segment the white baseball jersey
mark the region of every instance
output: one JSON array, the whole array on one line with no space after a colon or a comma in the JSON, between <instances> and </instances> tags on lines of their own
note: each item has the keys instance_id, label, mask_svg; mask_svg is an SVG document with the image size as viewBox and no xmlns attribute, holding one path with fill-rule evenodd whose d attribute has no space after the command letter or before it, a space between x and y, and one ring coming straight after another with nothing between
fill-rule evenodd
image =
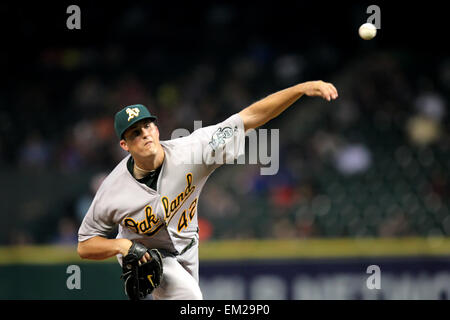
<instances>
[{"instance_id":1,"label":"white baseball jersey","mask_svg":"<svg viewBox=\"0 0 450 320\"><path fill-rule=\"evenodd\" d=\"M163 249L174 254L171 258L175 258L198 283L198 233L197 210L200 193L210 174L223 163L230 163L244 154L245 132L242 119L237 113L217 125L198 129L188 136L167 141L160 142L166 154L158 177L156 191L135 179L126 167L130 156L125 157L106 178L100 187L80 227L78 237L80 242L95 236L106 236L115 226L119 224L118 238L137 240L149 248ZM163 279L162 290L154 290L162 298L183 298L184 296L161 291L168 291L170 287ZM164 268L164 277L168 279L172 276L165 274L172 268ZM163 260L163 264L168 266L174 263Z\"/></svg>"}]
</instances>

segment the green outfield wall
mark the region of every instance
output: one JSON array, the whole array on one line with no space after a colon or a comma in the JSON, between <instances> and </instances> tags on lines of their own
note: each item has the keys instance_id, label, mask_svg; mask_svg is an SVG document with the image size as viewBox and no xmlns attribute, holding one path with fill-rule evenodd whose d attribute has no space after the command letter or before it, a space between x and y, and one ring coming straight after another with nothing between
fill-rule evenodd
<instances>
[{"instance_id":1,"label":"green outfield wall","mask_svg":"<svg viewBox=\"0 0 450 320\"><path fill-rule=\"evenodd\" d=\"M390 273L385 277L395 284L409 275L413 288L416 274L421 280L419 291L426 295L422 279L435 283L439 279L430 290L435 290L428 297L439 297L444 289L443 298L447 298L445 289L450 289L450 283L446 281L450 254L450 238L411 238L389 239L316 239L271 241L267 240L200 242L200 281L204 286L205 298L253 299L251 292L253 283L246 283L254 274L264 278L271 277L281 285L279 297L283 299L296 299L298 288L291 288L289 283L295 282L297 278L311 277L307 284L313 292L316 285L311 281L334 275L340 276L350 274L354 282L364 278L366 266L377 264ZM75 246L14 246L12 247L0 247L0 299L126 299L120 278L120 268L115 258L99 261L82 260L78 257ZM223 291L224 285L219 282L228 279L234 279L237 288L242 281L242 288L240 292ZM74 272L71 266L75 266L79 272L79 283L74 287ZM386 293L387 297L397 294L395 288ZM325 292L324 297L334 298ZM328 287L321 285L322 291ZM345 295L338 297L353 298ZM259 278L254 278L256 284Z\"/></svg>"}]
</instances>

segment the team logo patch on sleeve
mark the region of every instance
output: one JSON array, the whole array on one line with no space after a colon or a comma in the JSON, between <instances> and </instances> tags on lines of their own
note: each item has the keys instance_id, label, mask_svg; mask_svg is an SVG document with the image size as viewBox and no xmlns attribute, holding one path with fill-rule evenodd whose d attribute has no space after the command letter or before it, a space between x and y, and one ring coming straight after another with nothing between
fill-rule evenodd
<instances>
[{"instance_id":1,"label":"team logo patch on sleeve","mask_svg":"<svg viewBox=\"0 0 450 320\"><path fill-rule=\"evenodd\" d=\"M209 143L213 150L216 150L218 146L225 144L225 140L228 139L233 136L234 132L232 128L230 127L225 127L223 128L218 128L213 134L210 142Z\"/></svg>"}]
</instances>

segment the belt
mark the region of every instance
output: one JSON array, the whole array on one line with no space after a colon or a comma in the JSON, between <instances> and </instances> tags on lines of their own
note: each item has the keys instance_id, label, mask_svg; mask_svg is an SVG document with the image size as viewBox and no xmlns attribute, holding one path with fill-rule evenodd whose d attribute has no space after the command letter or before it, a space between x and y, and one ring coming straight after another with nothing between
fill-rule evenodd
<instances>
[{"instance_id":1,"label":"belt","mask_svg":"<svg viewBox=\"0 0 450 320\"><path fill-rule=\"evenodd\" d=\"M193 237L191 241L180 253L181 256L183 254L191 248L196 244L196 239L194 238Z\"/></svg>"},{"instance_id":2,"label":"belt","mask_svg":"<svg viewBox=\"0 0 450 320\"><path fill-rule=\"evenodd\" d=\"M170 256L176 256L184 254L186 252L196 244L196 239L194 238L193 237L189 244L185 247L183 249L181 252L176 251L172 251L164 249L158 249L161 254L163 257Z\"/></svg>"}]
</instances>

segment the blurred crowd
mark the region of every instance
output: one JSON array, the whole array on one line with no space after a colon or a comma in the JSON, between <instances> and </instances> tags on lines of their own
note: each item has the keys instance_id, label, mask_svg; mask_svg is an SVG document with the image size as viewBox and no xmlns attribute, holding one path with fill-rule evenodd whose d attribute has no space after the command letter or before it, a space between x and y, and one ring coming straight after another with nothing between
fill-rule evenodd
<instances>
[{"instance_id":1,"label":"blurred crowd","mask_svg":"<svg viewBox=\"0 0 450 320\"><path fill-rule=\"evenodd\" d=\"M125 105L142 103L157 115L161 140L168 140L175 129L184 128L192 132L195 120L201 120L203 126L217 123L266 95L299 82L318 79L333 82L340 92L339 100L332 103L305 97L263 128L280 130L280 166L276 176L260 175L260 165L226 165L216 171L205 186L199 205L200 239L344 237L436 236L450 235L450 160L448 108L450 79L450 59L436 61L430 69L414 69L421 56L392 51L362 52L350 58L335 46L327 45L302 50L278 52L271 43L258 39L230 55L199 52L189 59L160 48L144 47L137 53L118 43L100 49L67 47L42 49L32 63L31 75L25 78L10 92L2 94L0 114L0 161L5 171L20 171L26 176L39 171L78 186L70 197L54 198L49 192L40 197L48 199L41 215L27 220L34 228L24 229L20 208L2 243L76 243L78 228L101 181L126 154L119 146L113 127L113 115ZM227 11L210 10L210 23L222 25L227 21ZM139 23L140 16L130 10L122 20L123 25ZM31 194L23 193L23 203Z\"/></svg>"}]
</instances>

